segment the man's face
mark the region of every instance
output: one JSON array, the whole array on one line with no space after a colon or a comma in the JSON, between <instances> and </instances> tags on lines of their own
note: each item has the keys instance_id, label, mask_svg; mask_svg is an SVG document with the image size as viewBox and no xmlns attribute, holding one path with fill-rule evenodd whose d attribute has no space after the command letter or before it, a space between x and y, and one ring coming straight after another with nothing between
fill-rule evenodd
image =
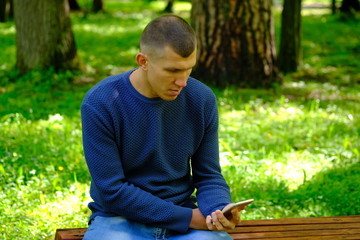
<instances>
[{"instance_id":1,"label":"man's face","mask_svg":"<svg viewBox=\"0 0 360 240\"><path fill-rule=\"evenodd\" d=\"M156 56L147 56L147 82L149 97L159 97L166 101L170 101L176 99L179 94L184 87L186 87L188 78L192 70L196 63L196 50L189 56L185 58L179 55L173 51L171 47L167 46Z\"/></svg>"}]
</instances>

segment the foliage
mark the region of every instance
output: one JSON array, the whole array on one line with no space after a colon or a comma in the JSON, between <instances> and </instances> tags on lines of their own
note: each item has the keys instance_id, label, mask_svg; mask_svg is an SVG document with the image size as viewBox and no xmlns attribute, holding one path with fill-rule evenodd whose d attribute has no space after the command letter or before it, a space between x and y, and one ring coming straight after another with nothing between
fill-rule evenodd
<instances>
[{"instance_id":1,"label":"foliage","mask_svg":"<svg viewBox=\"0 0 360 240\"><path fill-rule=\"evenodd\" d=\"M360 127L359 37L360 29L357 21L341 22L338 16L322 15L305 15L303 19L303 65L297 73L285 76L285 84L272 90L228 89L222 91L214 89L218 99L220 115L220 149L224 175L231 186L234 201L255 198L255 202L248 207L242 218L253 219L360 214L360 193L357 185L360 181ZM155 1L145 4L140 1L106 1L106 11L98 14L73 13L72 21L79 52L86 66L86 73L72 72L34 71L20 77L14 69L15 59L15 30L13 22L1 23L0 28L0 132L0 239L52 239L56 228L69 227L86 227L89 214L86 204L91 200L88 193L90 179L82 153L79 107L86 91L95 83L108 75L115 74L135 66L133 60L137 51L137 40L144 24L164 8L165 2ZM189 3L178 2L175 6L175 12L187 18ZM277 33L280 21L276 18ZM79 1L84 7L86 2Z\"/></svg>"}]
</instances>

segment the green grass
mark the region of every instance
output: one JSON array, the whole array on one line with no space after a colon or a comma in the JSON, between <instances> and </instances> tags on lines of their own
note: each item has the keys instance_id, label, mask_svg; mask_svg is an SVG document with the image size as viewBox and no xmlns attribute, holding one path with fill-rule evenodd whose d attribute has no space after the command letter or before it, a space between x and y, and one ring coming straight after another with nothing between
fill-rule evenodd
<instances>
[{"instance_id":1,"label":"green grass","mask_svg":"<svg viewBox=\"0 0 360 240\"><path fill-rule=\"evenodd\" d=\"M246 219L347 215L360 214L360 194L358 186L360 179L360 92L359 23L354 20L345 22L338 16L306 14L303 19L303 64L298 72L284 77L284 85L272 90L230 89L222 90L214 89L218 99L220 118L220 138L221 162L224 174L231 187L234 202L252 197L256 200L242 216ZM137 51L138 37L144 25L164 7L165 2L157 1L145 4L139 1L106 1L106 12L95 14L72 13L72 22L79 53L85 65L85 73L64 71L56 73L52 70L31 72L19 77L14 69L16 52L14 22L0 23L0 133L0 235L0 239L53 239L56 228L71 227L86 227L89 214L87 204L90 200L88 192L90 179L82 152L81 137L81 125L79 109L83 97L92 85L109 75L119 73L135 66L134 58ZM189 3L177 2L176 13L188 18ZM280 13L276 13L276 30L278 35Z\"/></svg>"},{"instance_id":2,"label":"green grass","mask_svg":"<svg viewBox=\"0 0 360 240\"><path fill-rule=\"evenodd\" d=\"M265 101L261 98L257 98L238 105L236 101L231 104L240 106L230 111L221 109L220 141L222 162L224 166L224 173L229 181L236 201L246 198L254 198L258 200L248 208L248 212L244 217L250 219L257 218L261 219L268 218L312 216L346 215L360 213L359 200L360 193L356 186L360 179L359 148L360 150L359 137L360 133L358 116L359 104L354 108L346 109L347 105L343 106L337 102L328 102L317 99L312 99L305 101L295 100L291 101L283 95L274 101ZM230 96L238 95L240 99L243 94L247 94L246 90L234 90ZM338 207L340 198L346 199L346 206ZM219 100L234 101L227 94ZM289 92L284 85L282 94Z\"/></svg>"}]
</instances>

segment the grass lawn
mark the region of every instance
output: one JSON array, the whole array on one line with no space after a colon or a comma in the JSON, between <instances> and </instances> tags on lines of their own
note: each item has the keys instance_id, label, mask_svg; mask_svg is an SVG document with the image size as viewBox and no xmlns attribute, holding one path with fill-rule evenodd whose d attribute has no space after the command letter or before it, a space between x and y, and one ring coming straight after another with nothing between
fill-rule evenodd
<instances>
[{"instance_id":1,"label":"grass lawn","mask_svg":"<svg viewBox=\"0 0 360 240\"><path fill-rule=\"evenodd\" d=\"M303 19L303 64L298 72L284 77L284 85L271 90L230 88L223 90L212 88L217 96L220 115L220 148L223 173L231 187L234 202L251 198L256 199L242 215L243 219L255 219L347 215L360 214L360 90L360 20L343 21L340 17L323 14L319 15L306 10ZM141 1L107 1L106 12L95 14L72 13L72 23L79 54L84 64L85 73L64 71L56 74L53 70L32 72L20 77L14 69L16 58L14 22L0 23L0 213L0 239L53 239L56 228L85 227L90 213L86 206L90 199L88 192L90 179L82 152L81 127L79 107L86 92L97 82L109 75L120 73L135 66L134 58L137 51L137 42L143 27L164 8L166 2L156 1L145 3ZM189 2L178 2L175 6L176 14L189 18ZM276 12L276 32L279 37L280 14ZM79 1L84 7L89 1Z\"/></svg>"}]
</instances>

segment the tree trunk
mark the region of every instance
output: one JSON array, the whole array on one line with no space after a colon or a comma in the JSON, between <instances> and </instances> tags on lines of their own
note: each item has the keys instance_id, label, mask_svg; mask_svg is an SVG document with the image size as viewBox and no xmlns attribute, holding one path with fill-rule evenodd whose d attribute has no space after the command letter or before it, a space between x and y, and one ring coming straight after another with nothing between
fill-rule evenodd
<instances>
[{"instance_id":1,"label":"tree trunk","mask_svg":"<svg viewBox=\"0 0 360 240\"><path fill-rule=\"evenodd\" d=\"M281 82L275 61L276 57L273 20L271 10L271 0L193 0L192 5L191 20L198 37L198 66L192 75L211 85L222 88L230 85L244 87L262 87L266 88L270 87L275 83Z\"/></svg>"},{"instance_id":2,"label":"tree trunk","mask_svg":"<svg viewBox=\"0 0 360 240\"><path fill-rule=\"evenodd\" d=\"M295 72L300 64L302 56L301 45L301 0L284 0L284 4L282 14L282 18L281 39L280 43L279 64L280 71L284 73Z\"/></svg>"},{"instance_id":3,"label":"tree trunk","mask_svg":"<svg viewBox=\"0 0 360 240\"><path fill-rule=\"evenodd\" d=\"M81 10L81 8L77 1L78 0L68 0L69 2L69 6L71 11L77 11Z\"/></svg>"},{"instance_id":4,"label":"tree trunk","mask_svg":"<svg viewBox=\"0 0 360 240\"><path fill-rule=\"evenodd\" d=\"M11 19L15 18L14 17L14 6L13 8L14 2L13 4L14 1L13 0L9 0L8 2L9 4L9 8L8 17Z\"/></svg>"},{"instance_id":5,"label":"tree trunk","mask_svg":"<svg viewBox=\"0 0 360 240\"><path fill-rule=\"evenodd\" d=\"M14 12L16 28L17 68L23 73L35 69L45 69L53 66L57 70L62 68L71 69L77 69L79 65L76 48L69 15L69 8L67 0L53 0L49 1L37 0L14 0Z\"/></svg>"},{"instance_id":6,"label":"tree trunk","mask_svg":"<svg viewBox=\"0 0 360 240\"><path fill-rule=\"evenodd\" d=\"M332 13L333 15L336 14L337 7L336 6L336 0L332 0L331 9L332 7Z\"/></svg>"},{"instance_id":7,"label":"tree trunk","mask_svg":"<svg viewBox=\"0 0 360 240\"><path fill-rule=\"evenodd\" d=\"M344 13L350 14L354 11L360 11L360 4L358 0L343 0L340 9L340 11Z\"/></svg>"},{"instance_id":8,"label":"tree trunk","mask_svg":"<svg viewBox=\"0 0 360 240\"><path fill-rule=\"evenodd\" d=\"M7 1L5 0L0 0L0 22L6 22L6 7Z\"/></svg>"},{"instance_id":9,"label":"tree trunk","mask_svg":"<svg viewBox=\"0 0 360 240\"><path fill-rule=\"evenodd\" d=\"M96 13L103 10L104 9L103 0L93 0L93 5L92 12Z\"/></svg>"},{"instance_id":10,"label":"tree trunk","mask_svg":"<svg viewBox=\"0 0 360 240\"><path fill-rule=\"evenodd\" d=\"M167 5L163 11L163 12L168 13L172 13L173 11L173 7L175 0L168 0L168 1Z\"/></svg>"}]
</instances>

